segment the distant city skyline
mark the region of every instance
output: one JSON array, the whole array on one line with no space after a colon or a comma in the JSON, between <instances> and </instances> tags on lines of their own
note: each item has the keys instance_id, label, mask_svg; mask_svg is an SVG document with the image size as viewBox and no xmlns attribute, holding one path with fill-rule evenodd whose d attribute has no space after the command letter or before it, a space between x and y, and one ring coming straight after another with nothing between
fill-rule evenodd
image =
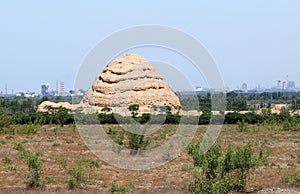
<instances>
[{"instance_id":1,"label":"distant city skyline","mask_svg":"<svg viewBox=\"0 0 300 194\"><path fill-rule=\"evenodd\" d=\"M48 85L49 87L49 91L56 91L56 83L62 83L62 82L68 86L66 87L64 86L66 93L70 90L74 90L73 83L68 83L61 81L50 81L46 82L40 83L33 87L22 87L25 89L16 89L9 86L11 85L6 82L5 81L2 87L0 85L0 93L5 94L5 93L9 94L21 92L30 92L41 93L41 88L40 90L41 85ZM235 90L242 89L244 83L245 84L247 85L247 89L252 89L263 88L267 89L268 88L276 88L278 85L278 81L282 81L282 83L285 82L286 86L282 86L283 88L288 87L288 82L293 82L295 86L295 88L300 88L300 82L297 86L297 82L293 80L283 79L275 79L277 80L273 80L273 85L264 85L259 83L256 85L252 85L248 83L244 82L236 83L236 87L229 87L225 82L225 85L226 89L231 90ZM205 85L193 85L194 88L200 87L207 88L207 85L203 84ZM89 89L87 88L81 88L84 89Z\"/></svg>"},{"instance_id":2,"label":"distant city skyline","mask_svg":"<svg viewBox=\"0 0 300 194\"><path fill-rule=\"evenodd\" d=\"M73 88L65 88L65 82L61 82L55 81L57 82L52 82L50 83L55 83L54 85L48 84L51 82L47 83L43 83L39 85L40 89L36 91L32 90L22 90L18 91L14 89L9 90L7 83L6 85L5 83L4 90L0 90L0 96L3 95L9 95L13 94L22 93L26 94L26 92L28 93L32 93L44 95L47 93L51 93L51 95L57 95L63 93L68 93L73 90L75 89ZM272 89L275 91L285 90L290 91L300 91L300 85L297 85L295 81L291 80L281 80L277 79L274 83L274 85L270 87L266 87L262 85L258 84L257 86L253 87L249 87L247 83L240 83L240 85L235 88L230 88L226 87L227 91L235 91L239 90L244 91L251 91L256 90L267 91L272 91ZM194 91L210 90L209 89L209 88L201 86L195 86ZM80 89L86 90L89 88L82 88ZM181 91L183 90L179 90L177 91Z\"/></svg>"},{"instance_id":3,"label":"distant city skyline","mask_svg":"<svg viewBox=\"0 0 300 194\"><path fill-rule=\"evenodd\" d=\"M132 26L150 24L164 25L176 28L190 34L205 46L215 60L224 81L224 85L232 90L241 88L243 83L246 83L248 88L262 87L269 88L276 86L277 80L286 80L287 74L289 80L295 81L296 87L300 87L300 35L300 1L294 0L282 1L278 0L226 1L198 1L177 3L173 1L134 1L130 3L117 1L104 1L75 2L70 0L62 1L56 0L52 1L9 1L1 2L0 11L0 23L1 27L0 38L0 63L1 67L0 76L0 92L5 93L7 83L7 92L31 91L40 92L40 85L49 83L51 88L55 86L56 81L65 83L66 90L72 89L80 65L89 50L96 44L114 32ZM190 78L194 87L206 87L205 79L190 68L186 68L187 64L183 63L163 52L140 50L138 52L148 59L164 61L175 66L182 71Z\"/></svg>"}]
</instances>

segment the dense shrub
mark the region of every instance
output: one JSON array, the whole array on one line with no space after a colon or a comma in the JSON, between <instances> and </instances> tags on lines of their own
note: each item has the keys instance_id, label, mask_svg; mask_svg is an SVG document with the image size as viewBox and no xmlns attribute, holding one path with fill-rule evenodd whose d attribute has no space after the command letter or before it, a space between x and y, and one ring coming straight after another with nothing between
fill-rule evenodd
<instances>
[{"instance_id":1,"label":"dense shrub","mask_svg":"<svg viewBox=\"0 0 300 194\"><path fill-rule=\"evenodd\" d=\"M205 113L201 115L199 119L199 124L209 124L210 123L211 115L212 114L207 114Z\"/></svg>"},{"instance_id":2,"label":"dense shrub","mask_svg":"<svg viewBox=\"0 0 300 194\"><path fill-rule=\"evenodd\" d=\"M5 109L4 109L0 107L0 130L2 130L8 127L9 127L9 126L12 122L12 118Z\"/></svg>"},{"instance_id":3,"label":"dense shrub","mask_svg":"<svg viewBox=\"0 0 300 194\"><path fill-rule=\"evenodd\" d=\"M87 114L81 113L77 113L74 115L76 123L79 124L99 124L99 120L100 120L97 114Z\"/></svg>"},{"instance_id":4,"label":"dense shrub","mask_svg":"<svg viewBox=\"0 0 300 194\"><path fill-rule=\"evenodd\" d=\"M74 117L71 113L70 115L67 110L63 109L60 109L56 112L51 114L46 112L42 112L28 113L29 114L23 113L17 113L12 116L12 123L15 124L22 124L20 125L32 123L43 125L47 124L51 124L66 125L74 123Z\"/></svg>"},{"instance_id":5,"label":"dense shrub","mask_svg":"<svg viewBox=\"0 0 300 194\"><path fill-rule=\"evenodd\" d=\"M139 117L135 120L138 122L142 124L144 124L148 122L151 118L151 115L148 113L143 113L142 116Z\"/></svg>"},{"instance_id":6,"label":"dense shrub","mask_svg":"<svg viewBox=\"0 0 300 194\"><path fill-rule=\"evenodd\" d=\"M195 144L190 144L188 147L188 152L192 157L194 161L194 166L202 168L200 170L195 172L195 180L190 184L189 189L192 193L227 193L235 191L238 192L243 191L245 187L248 173L252 169L254 169L261 165L266 163L267 159L267 155L262 151L258 154L255 154L253 149L250 144L234 149L232 147L229 143L226 150L222 152L219 145L215 145L203 155L199 154L200 142L199 142Z\"/></svg>"},{"instance_id":7,"label":"dense shrub","mask_svg":"<svg viewBox=\"0 0 300 194\"><path fill-rule=\"evenodd\" d=\"M122 115L112 113L108 114L112 110L108 107L104 107L99 114L91 114L75 113L76 123L85 124L124 124L133 123L134 120L142 124L177 124L181 123L186 124L196 124L198 123L194 121L199 119L198 124L219 124L223 121L223 115L221 116L211 115L211 95L208 93L197 95L196 99L194 96L179 96L182 106L181 108L185 110L195 109L194 105L198 104L197 100L199 100L199 109L204 113L199 118L195 118L192 116L182 116L178 114L172 114L172 107L168 106L154 107L154 109L159 109L166 114L152 115L146 113L140 116L137 114L139 107L137 104L130 105L128 109L132 112L133 119L129 116L120 116ZM36 124L45 125L49 124L66 125L74 123L74 115L68 110L64 108L49 108L50 113L35 112L39 103L45 100L51 100L56 102L61 101L71 101L71 98L57 97L50 99L45 98L41 99L30 99L19 97L14 98L0 98L0 131L12 124L20 124L22 125L31 123ZM236 112L226 114L224 122L226 124L236 124L243 121L243 120L249 124L274 123L281 125L283 130L300 130L300 116L298 115L291 116L289 111L293 111L298 110L300 101L298 99L294 99L291 106L289 108L281 110L281 114L271 114L270 107L270 103L261 101L262 114L255 114L254 111L243 114ZM231 92L227 94L227 99L228 103L227 110L233 110L237 111L245 109L245 101L258 100L262 100L272 98L276 98L280 99L283 98L282 94L270 93L247 95ZM294 94L290 97L287 93L285 96L289 96L290 98L294 98L293 95L298 96L300 94Z\"/></svg>"},{"instance_id":8,"label":"dense shrub","mask_svg":"<svg viewBox=\"0 0 300 194\"><path fill-rule=\"evenodd\" d=\"M238 113L239 112L233 112L231 113L227 113L225 116L225 124L236 124L238 122L243 120L244 119L243 115Z\"/></svg>"},{"instance_id":9,"label":"dense shrub","mask_svg":"<svg viewBox=\"0 0 300 194\"><path fill-rule=\"evenodd\" d=\"M166 116L166 118L164 123L167 124L179 124L180 122L181 116L177 114L175 114L167 113Z\"/></svg>"},{"instance_id":10,"label":"dense shrub","mask_svg":"<svg viewBox=\"0 0 300 194\"><path fill-rule=\"evenodd\" d=\"M109 114L102 113L98 114L99 123L102 124L116 124L117 122L115 116L114 118L114 114Z\"/></svg>"},{"instance_id":11,"label":"dense shrub","mask_svg":"<svg viewBox=\"0 0 300 194\"><path fill-rule=\"evenodd\" d=\"M156 115L151 115L151 117L148 123L151 124L161 124L165 123L166 118L166 114L158 114Z\"/></svg>"}]
</instances>

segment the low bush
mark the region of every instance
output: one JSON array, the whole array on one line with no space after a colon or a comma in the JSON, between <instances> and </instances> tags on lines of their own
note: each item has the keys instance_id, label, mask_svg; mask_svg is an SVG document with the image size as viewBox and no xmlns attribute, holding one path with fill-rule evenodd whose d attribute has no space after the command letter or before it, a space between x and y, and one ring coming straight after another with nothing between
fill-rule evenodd
<instances>
[{"instance_id":1,"label":"low bush","mask_svg":"<svg viewBox=\"0 0 300 194\"><path fill-rule=\"evenodd\" d=\"M286 120L282 122L282 130L287 131L296 131L300 130L300 120L298 116L296 116L292 117L290 120Z\"/></svg>"},{"instance_id":2,"label":"low bush","mask_svg":"<svg viewBox=\"0 0 300 194\"><path fill-rule=\"evenodd\" d=\"M249 127L248 123L244 120L240 121L238 121L237 124L237 131L240 132L247 132L249 129Z\"/></svg>"},{"instance_id":3,"label":"low bush","mask_svg":"<svg viewBox=\"0 0 300 194\"><path fill-rule=\"evenodd\" d=\"M195 179L189 186L189 190L193 193L219 193L240 192L244 190L246 184L247 176L250 170L258 167L261 165L266 164L268 155L261 150L259 154L255 154L250 144L234 149L232 147L229 143L226 150L222 152L219 144L214 145L203 155L199 154L200 142L199 142L195 144L190 144L188 147L188 152L192 157L194 161L194 166L202 168L200 171L195 171Z\"/></svg>"},{"instance_id":4,"label":"low bush","mask_svg":"<svg viewBox=\"0 0 300 194\"><path fill-rule=\"evenodd\" d=\"M39 128L38 126L31 123L30 124L26 124L22 125L18 124L19 125L11 125L8 127L4 129L0 130L0 134L6 134L17 135L15 134L20 135L26 135L33 134L38 133L36 132L40 129Z\"/></svg>"},{"instance_id":5,"label":"low bush","mask_svg":"<svg viewBox=\"0 0 300 194\"><path fill-rule=\"evenodd\" d=\"M130 192L130 190L131 190L133 186L132 184L128 184L118 185L116 181L114 180L113 180L110 187L110 190L112 194L124 194Z\"/></svg>"},{"instance_id":6,"label":"low bush","mask_svg":"<svg viewBox=\"0 0 300 194\"><path fill-rule=\"evenodd\" d=\"M287 183L294 186L299 186L300 184L300 173L296 172L289 172L291 173L286 172L281 178L281 181L285 183Z\"/></svg>"},{"instance_id":7,"label":"low bush","mask_svg":"<svg viewBox=\"0 0 300 194\"><path fill-rule=\"evenodd\" d=\"M58 157L57 160L62 167L62 168L66 170L69 176L66 182L67 182L69 189L72 189L80 187L84 184L85 184L92 174L94 172L95 168L99 168L100 166L98 162L86 156L77 156L72 164L68 165L69 163L68 159L63 157Z\"/></svg>"},{"instance_id":8,"label":"low bush","mask_svg":"<svg viewBox=\"0 0 300 194\"><path fill-rule=\"evenodd\" d=\"M8 165L12 164L12 160L10 158L6 157L5 156L2 160L3 165Z\"/></svg>"},{"instance_id":9,"label":"low bush","mask_svg":"<svg viewBox=\"0 0 300 194\"><path fill-rule=\"evenodd\" d=\"M144 129L139 129L139 127L137 126L132 125L131 128L132 133L130 132L126 132L126 134L128 141L128 146L130 149L130 153L131 155L135 155L139 152L138 151L146 147L149 143L148 139L145 139L145 134L144 136L145 131L140 131Z\"/></svg>"},{"instance_id":10,"label":"low bush","mask_svg":"<svg viewBox=\"0 0 300 194\"><path fill-rule=\"evenodd\" d=\"M27 173L25 182L28 188L41 187L45 186L45 182L42 178L43 172L43 168L44 160L40 158L42 154L39 150L39 152L34 152L25 148L23 144L19 142L15 142L14 149L18 150L20 154L20 158L27 164L28 171Z\"/></svg>"}]
</instances>

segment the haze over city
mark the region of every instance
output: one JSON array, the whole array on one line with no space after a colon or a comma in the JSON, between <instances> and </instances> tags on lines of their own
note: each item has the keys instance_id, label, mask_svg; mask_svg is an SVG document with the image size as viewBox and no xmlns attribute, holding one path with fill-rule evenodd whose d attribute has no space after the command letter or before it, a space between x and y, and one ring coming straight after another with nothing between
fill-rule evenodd
<instances>
[{"instance_id":1,"label":"haze over city","mask_svg":"<svg viewBox=\"0 0 300 194\"><path fill-rule=\"evenodd\" d=\"M112 1L107 2L91 1L87 2L59 1L29 1L23 2L12 1L2 2L0 8L0 22L1 26L0 47L0 58L1 70L0 91L5 92L5 84L7 84L8 92L31 91L40 92L42 84L50 84L51 88L55 90L56 82L64 82L66 90L72 89L76 75L81 63L89 50L96 44L114 32L127 27L148 24L166 25L183 31L193 36L206 47L216 62L224 80L224 84L232 90L241 88L244 82L250 88L263 87L267 88L276 87L278 80L285 81L295 81L296 87L300 85L299 69L300 59L299 51L300 47L300 12L299 8L300 2L295 0L285 1L260 1L256 0L247 2L233 1L197 1L186 3L174 3L174 1L154 1L146 2L136 1L134 6L126 2ZM149 52L145 49L135 51L149 60L158 60L173 65L190 78L193 86L207 87L205 81L190 69L187 61L179 60L167 52L161 52L154 49Z\"/></svg>"}]
</instances>

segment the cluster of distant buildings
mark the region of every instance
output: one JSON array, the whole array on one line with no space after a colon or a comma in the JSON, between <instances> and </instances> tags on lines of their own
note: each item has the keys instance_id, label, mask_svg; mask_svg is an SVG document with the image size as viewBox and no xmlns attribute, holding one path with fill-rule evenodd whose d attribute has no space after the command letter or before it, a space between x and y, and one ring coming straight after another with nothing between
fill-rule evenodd
<instances>
[{"instance_id":1,"label":"cluster of distant buildings","mask_svg":"<svg viewBox=\"0 0 300 194\"><path fill-rule=\"evenodd\" d=\"M297 88L296 85L295 81L278 80L275 86L270 88L263 88L258 85L258 87L252 89L248 89L248 85L245 83L242 84L238 89L232 90L226 89L226 92L233 92L231 91L238 93L254 93L273 92L300 92L300 88ZM196 86L195 91L200 93L203 92L208 92L211 90L208 88L197 87Z\"/></svg>"},{"instance_id":2,"label":"cluster of distant buildings","mask_svg":"<svg viewBox=\"0 0 300 194\"><path fill-rule=\"evenodd\" d=\"M261 88L259 85L257 88L251 89L248 90L247 84L245 83L243 83L241 89L237 91L242 92L254 93L269 92L299 92L300 90L300 88L297 88L295 82L296 81L288 81L282 80L284 81L278 80L276 85L274 87L268 88Z\"/></svg>"},{"instance_id":3,"label":"cluster of distant buildings","mask_svg":"<svg viewBox=\"0 0 300 194\"><path fill-rule=\"evenodd\" d=\"M295 81L284 81L278 80L277 83L277 87L278 89L287 90L285 89L289 90L293 90L296 89Z\"/></svg>"},{"instance_id":4,"label":"cluster of distant buildings","mask_svg":"<svg viewBox=\"0 0 300 194\"><path fill-rule=\"evenodd\" d=\"M64 82L59 82L61 83L56 82L56 86L55 90L53 89L50 90L50 84L42 84L40 88L40 93L32 92L26 91L28 92L18 92L14 94L13 92L10 94L7 93L7 85L5 85L6 89L5 91L6 91L4 95L2 91L0 92L0 96L13 97L24 97L28 98L45 97L65 96L82 96L85 94L85 90L82 89L78 90L73 90L65 91L65 86Z\"/></svg>"},{"instance_id":5,"label":"cluster of distant buildings","mask_svg":"<svg viewBox=\"0 0 300 194\"><path fill-rule=\"evenodd\" d=\"M13 92L10 94L7 93L7 86L5 83L5 92L4 94L1 90L0 95L0 96L19 97L33 98L37 97L41 97L70 96L82 96L84 95L86 91L82 89L65 91L65 83L63 82L59 82L61 83L56 82L56 85L55 90L53 89L50 90L50 84L42 84L40 88L40 93L30 92L18 92L14 94ZM248 89L248 87L246 83L242 84L241 88L240 88L236 90L227 90L227 92L234 91L232 92L241 93L252 93L273 92L300 92L300 88L297 88L296 85L295 81L278 80L275 86L270 88L262 88L259 86L253 89ZM204 92L208 92L211 90L208 88L197 87L196 86L195 91L200 93Z\"/></svg>"},{"instance_id":6,"label":"cluster of distant buildings","mask_svg":"<svg viewBox=\"0 0 300 194\"><path fill-rule=\"evenodd\" d=\"M81 89L79 90L75 90L65 91L65 86L64 82L60 82L60 84L59 85L57 81L56 84L56 89L54 90L49 90L50 86L49 84L45 84L41 85L41 95L44 96L80 96L84 95L85 91Z\"/></svg>"}]
</instances>

